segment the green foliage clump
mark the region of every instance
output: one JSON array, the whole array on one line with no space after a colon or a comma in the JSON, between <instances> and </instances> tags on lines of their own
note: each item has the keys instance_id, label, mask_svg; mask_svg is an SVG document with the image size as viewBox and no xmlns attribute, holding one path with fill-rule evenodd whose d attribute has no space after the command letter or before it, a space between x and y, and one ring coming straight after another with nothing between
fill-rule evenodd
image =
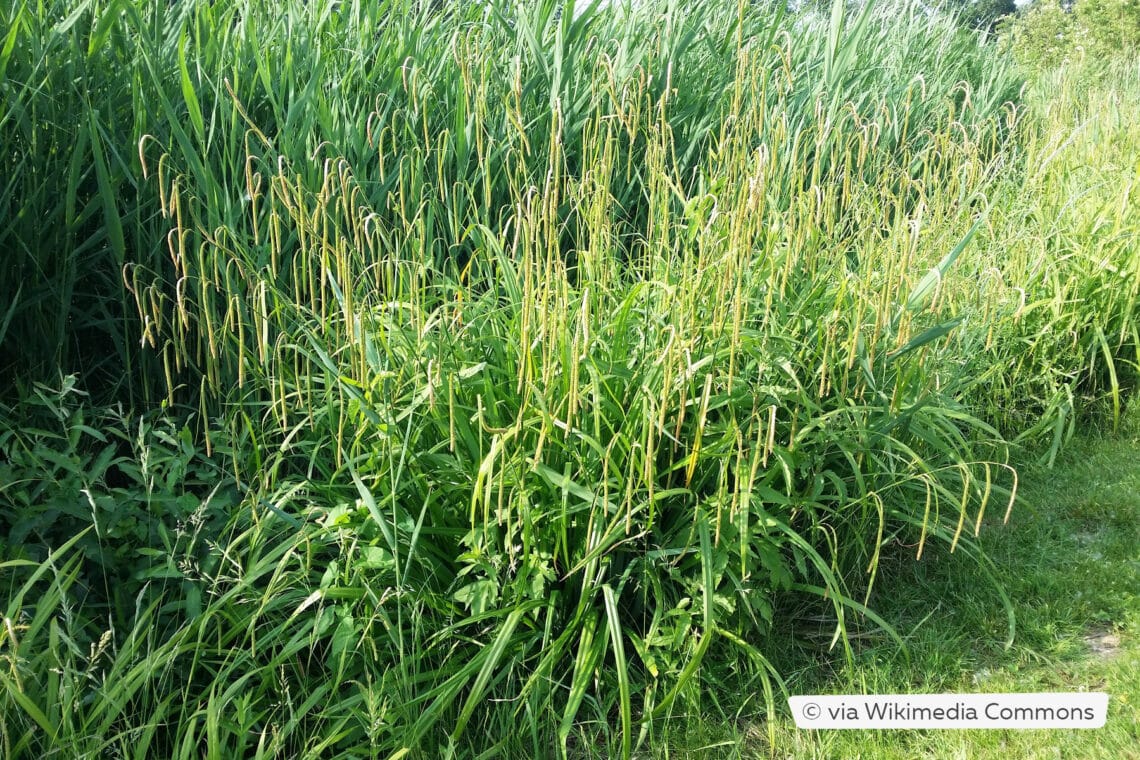
<instances>
[{"instance_id":1,"label":"green foliage clump","mask_svg":"<svg viewBox=\"0 0 1140 760\"><path fill-rule=\"evenodd\" d=\"M1077 0L1066 7L1052 0L1041 0L1030 5L1009 22L1003 31L1014 55L1029 66L1040 68L1055 66L1067 61L1085 62L1098 66L1115 57L1126 57L1140 49L1140 3L1136 0Z\"/></svg>"},{"instance_id":2,"label":"green foliage clump","mask_svg":"<svg viewBox=\"0 0 1140 760\"><path fill-rule=\"evenodd\" d=\"M1018 434L1059 447L1078 393L1118 403L1136 332L1134 216L1073 167L1091 145L1027 127L1020 75L982 36L914 4L805 13L674 0L572 12L571 3L284 2L61 2L15 8L0 64L17 73L0 124L14 140L8 198L28 197L11 238L17 241L1 340L51 345L71 319L116 346L109 359L86 365L121 381L132 410L95 426L72 386L24 393L46 421L26 428L13 408L0 441L9 478L2 515L28 544L12 562L3 655L24 669L2 670L5 754L212 754L220 756L469 755L489 748L514 756L570 755L587 746L625 757L653 741L665 716L700 709L725 681L761 694L771 717L781 682L769 636L806 609L850 655L850 627L882 622L867 606L884 552L939 543L976 558L972 537L1016 496L1007 442ZM1085 229L1059 213L1055 231L1019 201L1040 191L1053 208L1071 190L1098 219ZM53 626L99 574L117 589L89 596L65 643ZM85 117L46 139L29 116L71 109ZM1113 231L1095 251L1081 242L1109 226ZM62 240L27 222L54 219ZM56 80L44 50L72 76ZM64 194L33 193L48 177ZM13 378L45 371L13 363ZM90 300L65 298L85 282ZM1125 128L1103 134L1130 145Z\"/></svg>"},{"instance_id":3,"label":"green foliage clump","mask_svg":"<svg viewBox=\"0 0 1140 760\"><path fill-rule=\"evenodd\" d=\"M940 7L954 14L960 22L975 30L991 32L1008 17L1016 13L1017 7L1014 0L943 0Z\"/></svg>"},{"instance_id":4,"label":"green foliage clump","mask_svg":"<svg viewBox=\"0 0 1140 760\"><path fill-rule=\"evenodd\" d=\"M157 579L184 578L177 564L197 564L195 553L203 543L216 537L238 501L234 487L219 481L217 467L195 446L189 426L176 427L169 418L151 414L138 417L112 409L93 408L70 375L56 388L38 383L24 395L18 408L0 407L0 554L11 561L42 563L57 547L71 543L82 561L76 566L76 577L88 590L87 604L130 605L143 586ZM187 593L199 593L188 586Z\"/></svg>"}]
</instances>

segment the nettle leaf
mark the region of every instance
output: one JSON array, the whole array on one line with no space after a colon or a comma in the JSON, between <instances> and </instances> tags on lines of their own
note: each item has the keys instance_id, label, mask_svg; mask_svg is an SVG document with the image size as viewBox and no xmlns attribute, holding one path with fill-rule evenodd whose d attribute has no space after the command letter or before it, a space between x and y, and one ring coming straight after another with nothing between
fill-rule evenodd
<instances>
[{"instance_id":1,"label":"nettle leaf","mask_svg":"<svg viewBox=\"0 0 1140 760\"><path fill-rule=\"evenodd\" d=\"M650 675L655 679L660 676L660 671L657 663L649 644L633 632L626 630L625 634L632 644L638 656L644 664Z\"/></svg>"},{"instance_id":2,"label":"nettle leaf","mask_svg":"<svg viewBox=\"0 0 1140 760\"><path fill-rule=\"evenodd\" d=\"M791 587L794 579L778 549L775 544L765 541L759 541L754 544L754 549L764 569L768 571L770 579L774 587L781 589L787 589Z\"/></svg>"},{"instance_id":3,"label":"nettle leaf","mask_svg":"<svg viewBox=\"0 0 1140 760\"><path fill-rule=\"evenodd\" d=\"M809 577L808 572L806 558L799 546L793 546L792 549L796 567L801 578L805 577Z\"/></svg>"},{"instance_id":4,"label":"nettle leaf","mask_svg":"<svg viewBox=\"0 0 1140 760\"><path fill-rule=\"evenodd\" d=\"M467 607L470 613L474 615L479 615L493 608L499 597L499 590L497 582L485 579L481 579L461 588L454 595L454 599Z\"/></svg>"},{"instance_id":5,"label":"nettle leaf","mask_svg":"<svg viewBox=\"0 0 1140 760\"><path fill-rule=\"evenodd\" d=\"M735 595L729 594L724 594L716 593L714 596L714 604L725 611L730 615L736 612L736 599Z\"/></svg>"},{"instance_id":6,"label":"nettle leaf","mask_svg":"<svg viewBox=\"0 0 1140 760\"><path fill-rule=\"evenodd\" d=\"M523 582L526 592L527 598L534 599L545 599L547 584L555 580L555 573L551 564L551 559L549 553L544 552L538 555L532 552L520 573L520 578Z\"/></svg>"},{"instance_id":7,"label":"nettle leaf","mask_svg":"<svg viewBox=\"0 0 1140 760\"><path fill-rule=\"evenodd\" d=\"M752 589L745 596L750 609L763 620L766 624L771 625L773 621L773 607L765 592L757 593Z\"/></svg>"}]
</instances>

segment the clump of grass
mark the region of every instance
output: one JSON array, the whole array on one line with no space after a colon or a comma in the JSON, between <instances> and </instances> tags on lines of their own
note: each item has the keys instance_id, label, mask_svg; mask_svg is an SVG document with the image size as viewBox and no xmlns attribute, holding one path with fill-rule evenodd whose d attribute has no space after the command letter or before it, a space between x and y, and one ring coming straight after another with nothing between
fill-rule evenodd
<instances>
[{"instance_id":1,"label":"clump of grass","mask_svg":"<svg viewBox=\"0 0 1140 760\"><path fill-rule=\"evenodd\" d=\"M1136 635L1140 621L1140 600L1135 591L1140 575L1134 548L1140 538L1137 447L1139 415L1134 408L1125 417L1121 433L1081 431L1052 467L1026 463L1018 506L1009 525L989 524L979 540L1000 573L1018 616L1018 638L1011 648L1000 647L1004 620L994 613L996 598L984 574L968 563L955 562L943 551L920 564L892 559L893 570L876 592L877 608L906 633L908 657L883 636L862 636L854 664L818 661L817 654L802 645L787 644L791 693L1012 693L1106 691L1110 696L1106 726L1095 731L1033 730L831 731L799 731L786 713L778 718L777 749L797 757L814 758L860 755L871 758L1032 757L1058 753L1095 758L1130 757L1135 746L1140 648ZM768 752L763 729L747 717L733 723L711 710L691 720L659 755L702 757L697 743L715 744L714 757L755 757ZM733 705L748 694L724 701Z\"/></svg>"},{"instance_id":2,"label":"clump of grass","mask_svg":"<svg viewBox=\"0 0 1140 760\"><path fill-rule=\"evenodd\" d=\"M1012 437L1034 444L1045 442L1044 461L1054 462L1063 443L1071 437L1083 412L1088 421L1105 412L1115 428L1120 422L1127 397L1135 390L1140 358L1136 316L1140 307L1140 263L1134 244L1139 217L1132 199L1135 193L1136 116L1135 59L1122 59L1091 89L1085 85L1081 68L1044 74L1032 93L1032 104L1041 114L1022 140L1024 171L1004 178L995 189L995 208L987 234L994 264L978 278L994 299L984 349L977 359L979 386L972 394L973 403Z\"/></svg>"},{"instance_id":3,"label":"clump of grass","mask_svg":"<svg viewBox=\"0 0 1140 760\"><path fill-rule=\"evenodd\" d=\"M779 685L773 666L750 641L773 621L773 593L793 590L830 599L839 642L849 614L863 615L881 544L902 529L957 544L1010 481L1002 463L970 440L998 435L954 400L954 381L941 378L938 342L956 323L932 308L937 286L972 234L960 224L969 190L939 209L942 250L932 255L910 232L925 222L924 188L952 171L984 178L1008 128L1000 100L1014 80L997 69L964 85L947 69L919 79L899 60L872 74L855 53L874 39L921 52L872 11L789 27L741 7L691 26L679 7L649 26L645 17L514 16L508 24L471 21L451 34L451 50L422 81L416 56L392 84L404 104L370 112L366 164L330 139L318 164L305 166L276 147L289 130L263 128L236 90L225 95L247 122L245 208L229 218L187 192L212 182L175 168L195 155L144 138L140 158L157 181L179 246L171 253L182 287L135 284L142 312L172 374L200 367L202 399L223 395L261 418L233 415L231 435L278 441L274 466L237 459L238 476L271 487L289 474L355 491L328 514L370 545L395 589L410 583L433 602L406 616L400 639L414 642L424 682L413 738L447 728L449 745L458 746L489 693L522 700L500 710L562 716L556 728L531 724L534 746L566 745L585 708L620 726L612 739L626 754L655 718L701 698L694 676L713 644L734 648L770 696ZM730 85L703 103L684 82L716 65L732 67ZM969 43L931 20L914 32L970 52ZM495 79L498 44L512 42L518 57ZM855 224L871 202L885 219L870 230ZM438 629L471 638L461 656ZM451 103L454 125L437 122L436 102ZM573 52L576 78L563 80L557 68ZM376 614L363 600L342 621ZM460 127L475 160L457 156ZM146 308L165 297L170 310ZM339 583L362 583L351 571Z\"/></svg>"},{"instance_id":4,"label":"clump of grass","mask_svg":"<svg viewBox=\"0 0 1140 760\"><path fill-rule=\"evenodd\" d=\"M723 679L752 683L772 717L782 676L763 641L793 597L822 603L829 642L853 657L847 626L866 619L894 632L867 607L886 545L969 549L987 514L1008 513L1018 481L1006 453L1008 434L1067 425L1054 382L1040 421L996 414L982 403L984 383L1007 389L1014 409L1027 365L1005 369L1035 323L1010 298L1023 291L1058 307L1087 292L1108 310L1073 323L1078 350L1040 356L1055 378L1082 378L1090 346L1112 362L1135 333L1135 301L1096 284L1085 264L1043 278L1028 252L1004 261L994 253L1019 176L1039 182L1042 139L1025 125L1012 68L974 37L910 4L791 17L746 3L711 10L682 1L576 14L554 2L432 8L416 3L291 2L273 7L255 3L78 3L58 26L47 8L11 10L19 66L43 40L85 61L105 55L106 98L131 109L130 141L111 142L90 111L99 205L118 258L100 304L122 317L152 362L135 368L139 398L156 397L198 426L185 443L241 498L227 529L198 548L198 562L166 571L200 601L185 606L153 587L117 619L128 637L110 670L97 672L54 644L49 619L62 613L81 576L67 545L39 564L15 564L8 620L20 620L31 592L49 588L34 625L7 639L10 664L46 679L49 651L84 683L112 671L122 689L63 727L18 676L7 677L5 739L17 754L48 750L287 755L342 752L567 755L591 744L625 757L657 739L662 719L700 708ZM19 300L5 340L29 334ZM69 29L96 29L86 47ZM65 247L59 272L76 262Z\"/></svg>"}]
</instances>

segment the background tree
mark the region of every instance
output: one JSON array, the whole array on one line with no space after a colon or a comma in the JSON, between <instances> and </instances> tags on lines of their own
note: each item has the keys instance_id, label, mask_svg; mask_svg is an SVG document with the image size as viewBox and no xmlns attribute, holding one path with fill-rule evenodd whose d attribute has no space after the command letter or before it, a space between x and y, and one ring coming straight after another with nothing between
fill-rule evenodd
<instances>
[{"instance_id":1,"label":"background tree","mask_svg":"<svg viewBox=\"0 0 1140 760\"><path fill-rule=\"evenodd\" d=\"M1070 4L1039 0L1018 13L1008 26L1005 34L1017 58L1030 65L1041 67L1056 66L1067 59L1091 62L1103 62L1122 55L1134 54L1140 47L1140 0L1076 0Z\"/></svg>"},{"instance_id":2,"label":"background tree","mask_svg":"<svg viewBox=\"0 0 1140 760\"><path fill-rule=\"evenodd\" d=\"M963 24L971 28L989 32L993 32L1000 20L1015 13L1018 9L1014 0L942 0L941 7L945 10L956 13Z\"/></svg>"},{"instance_id":3,"label":"background tree","mask_svg":"<svg viewBox=\"0 0 1140 760\"><path fill-rule=\"evenodd\" d=\"M1140 0L1078 0L1073 7L1074 32L1073 42L1086 55L1102 58L1122 53L1133 53L1140 47Z\"/></svg>"}]
</instances>

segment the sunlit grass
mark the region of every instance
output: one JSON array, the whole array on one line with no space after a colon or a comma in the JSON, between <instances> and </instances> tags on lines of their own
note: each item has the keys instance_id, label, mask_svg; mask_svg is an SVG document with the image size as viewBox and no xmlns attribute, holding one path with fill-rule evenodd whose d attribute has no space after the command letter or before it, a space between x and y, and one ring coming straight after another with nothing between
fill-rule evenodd
<instances>
[{"instance_id":1,"label":"sunlit grass","mask_svg":"<svg viewBox=\"0 0 1140 760\"><path fill-rule=\"evenodd\" d=\"M1001 572L1017 613L1020 635L1011 650L1001 646L1003 619L994 613L998 602L986 576L942 553L922 563L898 562L881 590L879 606L906 634L908 658L882 640L865 639L853 667L833 662L835 673L817 661L802 659L789 685L793 693L1015 693L1101 691L1110 694L1106 726L1097 730L798 731L786 714L780 720L776 754L808 758L857 757L869 758L1134 757L1137 743L1140 601L1136 593L1140 572L1136 559L1140 507L1136 450L1140 437L1140 415L1133 409L1120 435L1080 436L1052 469L1028 466L1020 505L1009 526L992 525L980 540ZM757 757L769 752L754 706L734 724L713 713L694 718L675 732L667 753L672 757ZM745 693L729 703L747 704Z\"/></svg>"},{"instance_id":2,"label":"sunlit grass","mask_svg":"<svg viewBox=\"0 0 1140 760\"><path fill-rule=\"evenodd\" d=\"M1081 93L1062 87L1046 105L1023 97L1009 62L951 23L906 4L791 17L770 8L673 2L569 14L556 3L465 5L237 2L20 4L6 13L4 137L16 147L4 196L24 204L4 233L14 241L0 341L55 348L49 369L85 368L86 387L134 407L91 428L74 389L30 385L45 368L13 364L12 377L36 410L4 413L5 518L43 541L6 564L4 754L283 756L370 755L626 755L659 744L671 720L706 709L721 684L751 684L758 710L775 719L786 674L771 636L790 615L811 616L818 644L854 660L866 630L905 643L872 608L884 553L905 544L908 559L952 554L993 573L974 542L982 526L1006 518L1018 491L1008 445L1018 439L1056 457L1085 401L1118 415L1136 367L1138 266L1128 164L1104 164L1099 178L1078 171L1098 144L1135 147L1131 100L1105 90L1081 117ZM45 506L22 484L47 472L61 497ZM113 505L144 493L147 509L125 521ZM999 597L1000 645L1016 633Z\"/></svg>"}]
</instances>

